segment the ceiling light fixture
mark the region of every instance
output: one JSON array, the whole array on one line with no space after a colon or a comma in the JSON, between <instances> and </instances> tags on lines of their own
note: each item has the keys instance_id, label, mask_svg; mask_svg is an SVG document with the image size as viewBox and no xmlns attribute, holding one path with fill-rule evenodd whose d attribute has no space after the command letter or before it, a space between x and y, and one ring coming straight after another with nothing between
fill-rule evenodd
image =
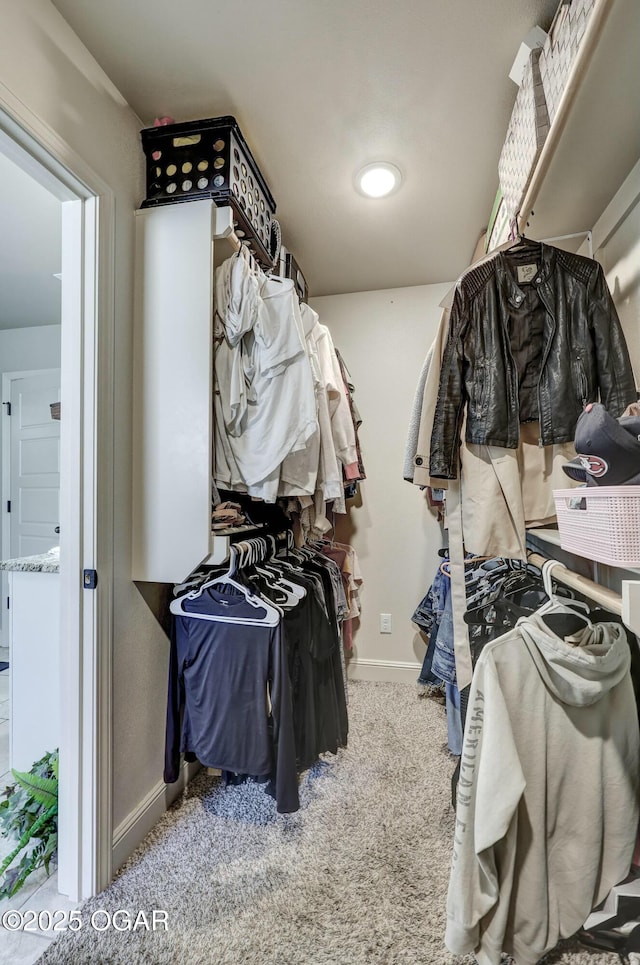
<instances>
[{"instance_id":1,"label":"ceiling light fixture","mask_svg":"<svg viewBox=\"0 0 640 965\"><path fill-rule=\"evenodd\" d=\"M393 164L386 162L374 162L366 165L358 171L355 181L358 191L369 198L381 198L389 195L398 189L401 183L402 177L400 170Z\"/></svg>"}]
</instances>

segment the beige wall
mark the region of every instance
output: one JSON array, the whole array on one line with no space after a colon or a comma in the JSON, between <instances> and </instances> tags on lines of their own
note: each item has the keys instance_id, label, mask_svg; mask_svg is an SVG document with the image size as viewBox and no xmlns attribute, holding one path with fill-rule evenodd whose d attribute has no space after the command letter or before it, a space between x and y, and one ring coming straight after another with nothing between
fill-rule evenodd
<instances>
[{"instance_id":1,"label":"beige wall","mask_svg":"<svg viewBox=\"0 0 640 965\"><path fill-rule=\"evenodd\" d=\"M603 266L618 312L627 341L636 379L636 386L640 387L640 198L631 209L603 248L596 252L596 256Z\"/></svg>"},{"instance_id":2,"label":"beige wall","mask_svg":"<svg viewBox=\"0 0 640 965\"><path fill-rule=\"evenodd\" d=\"M50 143L65 142L115 193L116 212L114 312L115 316L115 519L114 538L115 574L113 625L115 646L114 673L113 817L116 828L162 780L164 729L168 651L168 641L131 579L131 436L133 253L133 212L144 196L142 154L139 141L141 124L96 63L48 0L0 0L0 104L20 100L23 113L32 114L36 123L44 123L51 133Z\"/></svg>"},{"instance_id":3,"label":"beige wall","mask_svg":"<svg viewBox=\"0 0 640 965\"><path fill-rule=\"evenodd\" d=\"M450 286L445 284L315 298L310 302L330 331L345 360L356 388L356 399L363 421L361 439L367 478L361 487L361 501L351 505L346 526L341 525L340 532L348 532L360 559L365 583L362 594L363 614L355 640L356 674L371 679L415 679L426 647L410 621L414 608L429 587L439 560L437 553L443 539L441 528L429 509L422 491L403 480L403 461L409 418L420 370L442 314L438 304ZM379 613L392 613L392 634L379 633Z\"/></svg>"},{"instance_id":4,"label":"beige wall","mask_svg":"<svg viewBox=\"0 0 640 965\"><path fill-rule=\"evenodd\" d=\"M594 229L594 236L598 238L604 236L607 240L594 251L594 257L602 264L624 331L635 376L636 386L640 391L640 163L632 171L620 190L603 213ZM553 555L559 556L571 569L578 570L618 593L622 593L622 580L637 579L637 573L580 559L567 552L555 550ZM589 254L584 245L580 253ZM615 230L608 230L613 223Z\"/></svg>"}]
</instances>

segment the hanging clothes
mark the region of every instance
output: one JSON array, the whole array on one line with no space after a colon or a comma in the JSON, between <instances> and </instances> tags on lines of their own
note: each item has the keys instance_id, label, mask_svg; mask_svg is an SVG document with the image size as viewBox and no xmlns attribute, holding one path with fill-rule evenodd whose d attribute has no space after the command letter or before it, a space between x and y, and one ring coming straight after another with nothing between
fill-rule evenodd
<instances>
[{"instance_id":1,"label":"hanging clothes","mask_svg":"<svg viewBox=\"0 0 640 965\"><path fill-rule=\"evenodd\" d=\"M596 261L539 243L530 242L500 253L465 273L456 287L443 359L430 448L430 475L447 479L457 478L462 413L467 410L465 437L469 444L517 448L521 422L538 421L540 447L573 441L576 422L584 406L598 396L616 418L636 396L633 373L624 336L601 266Z\"/></svg>"},{"instance_id":2,"label":"hanging clothes","mask_svg":"<svg viewBox=\"0 0 640 965\"><path fill-rule=\"evenodd\" d=\"M629 674L630 655L623 628L616 624L593 625L586 619L564 639L552 630L541 613L520 620L515 628L484 647L477 662L470 694L459 780L454 849L447 905L446 946L455 954L474 954L481 965L499 965L503 951L514 956L519 965L533 965L562 938L575 934L590 912L628 872L634 849L638 820L640 738L632 683Z\"/></svg>"},{"instance_id":3,"label":"hanging clothes","mask_svg":"<svg viewBox=\"0 0 640 965\"><path fill-rule=\"evenodd\" d=\"M280 466L288 453L304 449L307 441L318 431L313 380L305 349L301 323L293 283L286 279L278 282L274 279L265 281L260 290L262 306L258 322L254 327L247 355L251 360L250 367L245 364L245 373L250 374L251 404L247 406L246 417L237 434L230 435L229 441L236 463L251 494L273 502L277 498Z\"/></svg>"},{"instance_id":4,"label":"hanging clothes","mask_svg":"<svg viewBox=\"0 0 640 965\"><path fill-rule=\"evenodd\" d=\"M179 753L210 767L274 780L277 806L280 812L296 811L299 807L291 698L285 644L281 625L261 626L224 620L231 615L235 621L256 617L256 609L244 598L218 592L214 587L208 587L193 599L183 599L184 615L176 616L171 643L164 780L171 784L179 778Z\"/></svg>"},{"instance_id":5,"label":"hanging clothes","mask_svg":"<svg viewBox=\"0 0 640 965\"><path fill-rule=\"evenodd\" d=\"M473 667L485 645L512 627L521 616L531 614L547 599L540 572L534 567L500 557L489 559L468 556L465 560L465 608L464 619L470 639L470 659ZM446 702L449 752L454 756L461 755L468 691L467 684L459 688L456 659L452 585L449 560L445 556L426 595L416 608L411 621L430 637L417 683L419 693L439 696L444 692Z\"/></svg>"},{"instance_id":6,"label":"hanging clothes","mask_svg":"<svg viewBox=\"0 0 640 965\"><path fill-rule=\"evenodd\" d=\"M180 755L221 770L227 781L235 783L249 777L265 782L282 813L298 809L297 772L312 765L322 753L336 753L349 739L345 673L339 626L348 609L340 572L334 561L310 549L290 552L288 560L271 556L263 540L248 540L240 546L252 546L251 562L242 561L236 570L236 549L229 573L214 575L205 571L175 591L181 594L171 606L174 618L168 687L165 780L168 784L178 779ZM261 564L253 560L260 550Z\"/></svg>"},{"instance_id":7,"label":"hanging clothes","mask_svg":"<svg viewBox=\"0 0 640 965\"><path fill-rule=\"evenodd\" d=\"M320 551L334 561L339 567L342 577L346 602L346 608L344 618L342 622L342 632L343 646L346 651L351 651L353 646L353 621L359 617L361 612L360 599L360 589L363 583L363 578L357 554L352 546L333 540L329 542L325 541L317 544Z\"/></svg>"},{"instance_id":8,"label":"hanging clothes","mask_svg":"<svg viewBox=\"0 0 640 965\"><path fill-rule=\"evenodd\" d=\"M573 453L573 421L570 432L560 431L560 422L572 412L577 419L584 395L602 390L613 406L636 393L621 326L599 264L540 243L526 243L524 248L496 252L467 271L457 283L451 307L444 310L425 380L413 483L446 489L446 515L452 556L454 589L453 614L458 675L463 688L471 679L468 633L462 619L464 604L460 571L464 551L484 555L526 560L526 528L555 523L554 489L568 486L561 467ZM436 450L447 453L448 471L433 458ZM493 427L494 418L507 420L502 428ZM563 395L570 386L573 393L570 405ZM408 440L408 454L414 445L415 433ZM550 427L554 410L557 416L553 432ZM508 438L502 432L508 422Z\"/></svg>"},{"instance_id":9,"label":"hanging clothes","mask_svg":"<svg viewBox=\"0 0 640 965\"><path fill-rule=\"evenodd\" d=\"M300 516L304 534L322 535L331 528L327 515L327 503L333 512L346 513L345 488L365 477L356 429L361 420L354 403L344 364L339 360L328 329L308 305L299 302L292 280L265 276L243 249L216 269L215 362L214 484L217 490L241 493L272 503L281 497L291 501L291 510Z\"/></svg>"},{"instance_id":10,"label":"hanging clothes","mask_svg":"<svg viewBox=\"0 0 640 965\"><path fill-rule=\"evenodd\" d=\"M335 348L336 356L340 369L345 392L349 405L351 415L351 419L354 430L357 459L357 476L353 466L345 467L344 472L345 478L351 483L358 482L366 479L366 475L359 438L359 429L362 423L362 419L354 399L355 387L350 380L350 376L346 364L337 348Z\"/></svg>"}]
</instances>

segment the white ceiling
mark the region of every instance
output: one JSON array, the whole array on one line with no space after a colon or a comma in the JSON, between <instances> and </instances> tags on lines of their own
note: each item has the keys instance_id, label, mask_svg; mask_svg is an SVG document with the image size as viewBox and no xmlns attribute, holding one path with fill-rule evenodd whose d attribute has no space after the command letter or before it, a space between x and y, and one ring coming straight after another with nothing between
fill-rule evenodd
<instances>
[{"instance_id":1,"label":"white ceiling","mask_svg":"<svg viewBox=\"0 0 640 965\"><path fill-rule=\"evenodd\" d=\"M58 200L13 162L0 153L0 294L0 330L43 325L61 324L60 308L61 284L54 274L61 272L61 204Z\"/></svg>"},{"instance_id":2,"label":"white ceiling","mask_svg":"<svg viewBox=\"0 0 640 965\"><path fill-rule=\"evenodd\" d=\"M276 201L284 242L300 263L314 295L422 284L454 279L467 266L479 234L488 221L497 186L497 163L517 89L507 76L522 39L536 22L547 29L560 0L395 0L214 0L109 0L108 4L79 0L53 1L146 125L164 113L180 121L234 114ZM365 162L386 158L401 167L405 180L401 190L385 200L366 200L353 189L353 175Z\"/></svg>"}]
</instances>

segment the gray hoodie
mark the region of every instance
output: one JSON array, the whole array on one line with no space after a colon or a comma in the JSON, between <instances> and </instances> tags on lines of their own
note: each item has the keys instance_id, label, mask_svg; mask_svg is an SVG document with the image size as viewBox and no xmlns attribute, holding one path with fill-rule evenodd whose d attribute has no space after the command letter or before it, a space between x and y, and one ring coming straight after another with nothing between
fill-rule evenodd
<instances>
[{"instance_id":1,"label":"gray hoodie","mask_svg":"<svg viewBox=\"0 0 640 965\"><path fill-rule=\"evenodd\" d=\"M572 637L560 638L545 624L543 614L521 620L514 630L485 647L476 665L470 696L461 764L453 857L447 904L446 946L456 954L474 953L480 965L499 965L502 951L510 953L519 965L533 965L559 941L573 934L614 885L628 874L637 833L640 748L637 713L629 671L630 655L624 628L617 624L588 625Z\"/></svg>"}]
</instances>

